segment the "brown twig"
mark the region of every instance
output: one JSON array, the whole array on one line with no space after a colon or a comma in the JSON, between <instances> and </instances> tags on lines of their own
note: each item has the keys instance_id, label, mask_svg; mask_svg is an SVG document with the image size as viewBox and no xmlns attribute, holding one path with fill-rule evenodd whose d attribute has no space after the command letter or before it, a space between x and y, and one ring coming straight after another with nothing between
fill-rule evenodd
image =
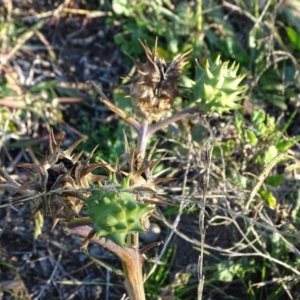
<instances>
[{"instance_id":1,"label":"brown twig","mask_svg":"<svg viewBox=\"0 0 300 300\"><path fill-rule=\"evenodd\" d=\"M141 124L133 118L126 115L125 112L113 104L102 91L100 88L94 81L90 80L89 82L90 82L100 95L100 100L106 107L117 115L131 126L138 132L141 130Z\"/></svg>"}]
</instances>

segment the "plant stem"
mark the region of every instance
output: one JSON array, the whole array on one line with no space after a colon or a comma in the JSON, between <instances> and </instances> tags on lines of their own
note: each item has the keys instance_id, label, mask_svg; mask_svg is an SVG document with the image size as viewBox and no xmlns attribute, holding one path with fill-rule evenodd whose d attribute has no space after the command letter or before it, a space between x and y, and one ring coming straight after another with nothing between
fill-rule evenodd
<instances>
[{"instance_id":1,"label":"plant stem","mask_svg":"<svg viewBox=\"0 0 300 300\"><path fill-rule=\"evenodd\" d=\"M148 139L157 131L170 124L185 118L188 116L195 115L193 114L198 114L203 113L197 108L190 108L177 113L159 122L153 124L149 126L147 133L148 137Z\"/></svg>"},{"instance_id":2,"label":"plant stem","mask_svg":"<svg viewBox=\"0 0 300 300\"><path fill-rule=\"evenodd\" d=\"M117 255L121 259L123 266L125 278L124 285L127 291L130 300L145 300L144 288L142 274L142 266L145 259L143 255L139 251L138 234L137 233L129 235L129 243L130 247L120 247L109 240L106 244L104 239L92 239L97 243L105 247ZM147 145L152 135L157 131L170 124L180 120L186 117L200 113L199 109L193 108L184 110L166 119L149 126L149 121L145 118L141 124L133 118L129 117L120 109L113 104L109 100L98 86L92 81L91 82L100 95L100 101L110 110L121 118L136 130L138 134L137 149L136 153L138 158L144 159ZM75 222L79 225L81 221L74 221L69 228L71 232L89 239L90 238L89 234L91 231L88 226L74 227L72 226L77 224Z\"/></svg>"},{"instance_id":3,"label":"plant stem","mask_svg":"<svg viewBox=\"0 0 300 300\"><path fill-rule=\"evenodd\" d=\"M136 249L133 248L123 247L120 246L111 241L106 241L105 238L93 238L92 241L106 248L112 252L119 257L122 262L125 277L124 284L126 290L130 300L145 300L144 286L143 283L142 269L143 263L145 260L144 256ZM67 227L69 233L78 235L82 237L87 238L92 229L91 227L87 226L82 226L72 227L73 223L72 225Z\"/></svg>"},{"instance_id":4,"label":"plant stem","mask_svg":"<svg viewBox=\"0 0 300 300\"><path fill-rule=\"evenodd\" d=\"M94 81L90 81L94 87L100 95L100 100L106 107L117 115L121 118L137 131L138 137L137 154L142 158L144 158L147 145L149 140L153 134L157 131L170 124L180 120L186 117L191 115L203 113L197 108L192 108L184 110L161 121L153 124L149 126L148 120L144 119L142 124L133 118L126 115L123 110L122 110L116 106L111 102L97 85Z\"/></svg>"},{"instance_id":5,"label":"plant stem","mask_svg":"<svg viewBox=\"0 0 300 300\"><path fill-rule=\"evenodd\" d=\"M127 292L130 300L146 300L145 295L142 269L143 263L145 260L144 256L140 254L138 250L131 248L125 248L127 252L122 253L122 257L118 256L122 261L125 276L124 285Z\"/></svg>"},{"instance_id":6,"label":"plant stem","mask_svg":"<svg viewBox=\"0 0 300 300\"><path fill-rule=\"evenodd\" d=\"M196 0L196 29L198 32L202 30L202 13L203 15L202 8L202 0Z\"/></svg>"},{"instance_id":7,"label":"plant stem","mask_svg":"<svg viewBox=\"0 0 300 300\"><path fill-rule=\"evenodd\" d=\"M67 224L68 229L72 229L78 227L88 225L92 225L93 223L90 218L91 217L82 217L80 218L75 218L68 222L68 226Z\"/></svg>"},{"instance_id":8,"label":"plant stem","mask_svg":"<svg viewBox=\"0 0 300 300\"><path fill-rule=\"evenodd\" d=\"M140 157L144 158L147 145L149 140L154 133L168 125L192 115L199 114L202 112L199 109L195 108L191 108L182 111L159 122L153 124L149 126L147 120L144 120L143 123L138 131L138 144L137 153Z\"/></svg>"}]
</instances>

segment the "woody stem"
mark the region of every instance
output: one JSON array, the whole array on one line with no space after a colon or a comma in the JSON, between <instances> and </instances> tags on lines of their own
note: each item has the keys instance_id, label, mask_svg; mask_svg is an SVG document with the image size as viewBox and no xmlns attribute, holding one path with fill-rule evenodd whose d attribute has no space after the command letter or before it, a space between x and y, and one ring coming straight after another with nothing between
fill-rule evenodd
<instances>
[{"instance_id":1,"label":"woody stem","mask_svg":"<svg viewBox=\"0 0 300 300\"><path fill-rule=\"evenodd\" d=\"M124 285L127 292L130 300L145 300L145 296L144 289L142 271L142 266L145 259L143 255L137 249L133 248L122 247L118 245L111 241L107 241L104 237L100 238L92 238L93 241L109 250L120 258L123 266L125 279L124 281ZM82 237L87 238L92 228L88 226L82 226L72 227L72 226L68 228L69 233L77 235Z\"/></svg>"}]
</instances>

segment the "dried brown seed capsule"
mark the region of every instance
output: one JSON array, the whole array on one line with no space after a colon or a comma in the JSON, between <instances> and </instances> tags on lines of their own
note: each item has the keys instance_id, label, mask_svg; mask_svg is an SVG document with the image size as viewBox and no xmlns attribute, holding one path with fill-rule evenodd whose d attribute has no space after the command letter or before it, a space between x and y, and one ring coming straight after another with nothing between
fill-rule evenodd
<instances>
[{"instance_id":1,"label":"dried brown seed capsule","mask_svg":"<svg viewBox=\"0 0 300 300\"><path fill-rule=\"evenodd\" d=\"M92 152L86 160L79 160L83 152L76 154L72 154L73 150L83 141L83 138L73 144L65 151L61 150L60 146L64 136L60 140L56 141L54 137L53 130L50 134L49 153L44 156L43 162L39 165L31 164L24 164L19 166L35 170L37 173L31 181L25 183L18 188L17 192L22 192L28 190L34 191L38 193L48 193L33 200L35 207L32 217L39 211L44 215L52 217L52 230L59 221L67 222L79 213L85 203L82 197L87 195L78 192L79 189L89 187L88 181L97 181L103 179L104 176L93 175L91 172L97 168L101 167L103 163L89 164L96 148Z\"/></svg>"},{"instance_id":2,"label":"dried brown seed capsule","mask_svg":"<svg viewBox=\"0 0 300 300\"><path fill-rule=\"evenodd\" d=\"M186 58L190 51L182 55L175 56L171 62L167 62L162 58L159 57L157 53L157 43L152 53L147 45L140 41L141 44L144 49L147 58L147 62L143 64L133 60L137 68L137 74L131 78L130 94L134 108L139 116L150 121L158 121L164 113L172 107L175 97L179 95L177 80L182 74L182 69L186 63Z\"/></svg>"}]
</instances>

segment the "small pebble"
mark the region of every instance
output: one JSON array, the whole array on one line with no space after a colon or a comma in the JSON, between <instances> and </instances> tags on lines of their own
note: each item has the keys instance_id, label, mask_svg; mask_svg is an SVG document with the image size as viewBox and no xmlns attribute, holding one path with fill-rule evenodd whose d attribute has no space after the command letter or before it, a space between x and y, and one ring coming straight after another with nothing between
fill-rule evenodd
<instances>
[{"instance_id":1,"label":"small pebble","mask_svg":"<svg viewBox=\"0 0 300 300\"><path fill-rule=\"evenodd\" d=\"M140 239L146 243L151 243L157 241L161 232L161 230L160 226L154 223L153 222L150 226L149 231L146 233L144 233L140 234Z\"/></svg>"}]
</instances>

